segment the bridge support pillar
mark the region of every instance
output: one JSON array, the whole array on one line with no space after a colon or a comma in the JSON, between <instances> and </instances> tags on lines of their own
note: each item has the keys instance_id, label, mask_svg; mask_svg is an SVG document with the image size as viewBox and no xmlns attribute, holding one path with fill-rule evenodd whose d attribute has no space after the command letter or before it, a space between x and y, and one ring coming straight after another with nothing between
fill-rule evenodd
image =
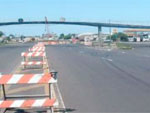
<instances>
[{"instance_id":1,"label":"bridge support pillar","mask_svg":"<svg viewBox=\"0 0 150 113\"><path fill-rule=\"evenodd\" d=\"M101 37L102 27L100 26L98 26L98 38L99 46L102 46L102 35Z\"/></svg>"}]
</instances>

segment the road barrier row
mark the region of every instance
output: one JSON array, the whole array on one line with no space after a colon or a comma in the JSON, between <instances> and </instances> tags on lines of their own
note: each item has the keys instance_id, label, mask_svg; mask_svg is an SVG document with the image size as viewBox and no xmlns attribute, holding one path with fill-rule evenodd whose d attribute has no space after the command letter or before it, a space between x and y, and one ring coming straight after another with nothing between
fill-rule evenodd
<instances>
[{"instance_id":1,"label":"road barrier row","mask_svg":"<svg viewBox=\"0 0 150 113\"><path fill-rule=\"evenodd\" d=\"M3 96L3 100L0 100L0 106L1 110L3 108L9 109L7 108L31 108L31 109L35 107L45 107L50 109L46 112L50 112L51 111L53 113L53 107L58 105L58 103L56 99L52 97L51 85L55 83L57 83L57 77L56 72L51 72L51 73L33 74L14 74L0 75L0 85L2 86ZM9 97L6 95L5 86L6 85L15 85L17 84L49 84L49 93L48 97L46 96L30 96L27 98L24 97L26 96L20 97L18 97L17 96L13 97ZM48 63L43 59L46 58L45 47L43 43L39 43L33 46L33 47L29 49L29 52L24 52L20 55L24 57L24 59L21 63L24 67L25 68L26 66L43 65L43 67ZM28 61L28 57L43 57L42 61ZM16 100L16 97L18 98Z\"/></svg>"},{"instance_id":2,"label":"road barrier row","mask_svg":"<svg viewBox=\"0 0 150 113\"><path fill-rule=\"evenodd\" d=\"M42 47L37 47L29 49L30 52L41 52L45 51L45 46L44 48Z\"/></svg>"},{"instance_id":3,"label":"road barrier row","mask_svg":"<svg viewBox=\"0 0 150 113\"><path fill-rule=\"evenodd\" d=\"M38 84L36 83L41 84L51 83L55 83L58 81L53 78L57 78L51 75L53 74L11 74L13 75L9 74L11 75L0 75L0 84Z\"/></svg>"},{"instance_id":4,"label":"road barrier row","mask_svg":"<svg viewBox=\"0 0 150 113\"><path fill-rule=\"evenodd\" d=\"M26 62L22 61L24 62L21 62L21 64L24 68L25 70L26 66L42 66L44 69L44 65L47 63L43 61L36 61Z\"/></svg>"},{"instance_id":5,"label":"road barrier row","mask_svg":"<svg viewBox=\"0 0 150 113\"><path fill-rule=\"evenodd\" d=\"M59 45L70 44L72 42L70 41L65 40L63 41L49 41L43 43L46 45Z\"/></svg>"},{"instance_id":6,"label":"road barrier row","mask_svg":"<svg viewBox=\"0 0 150 113\"><path fill-rule=\"evenodd\" d=\"M21 56L26 57L45 57L46 55L46 53L44 52L23 52L21 55Z\"/></svg>"},{"instance_id":7,"label":"road barrier row","mask_svg":"<svg viewBox=\"0 0 150 113\"><path fill-rule=\"evenodd\" d=\"M31 99L23 100L25 99L19 100L12 100L0 101L0 108L24 108L39 107L44 107L57 106L58 102L57 104L56 99L51 99L48 98L44 99Z\"/></svg>"},{"instance_id":8,"label":"road barrier row","mask_svg":"<svg viewBox=\"0 0 150 113\"><path fill-rule=\"evenodd\" d=\"M42 74L16 74L12 75L0 75L0 84L2 85L3 91L3 100L0 100L0 108L11 108L18 107L22 108L29 107L51 107L57 105L57 103L56 99L52 98L51 97L50 93L49 93L49 97L51 98L34 99L27 99L7 100L7 98L4 85L9 85L7 84L11 85L22 84L46 84L48 83L49 85L53 83L56 83L57 81L57 80L53 78L51 74L46 75ZM43 104L42 104L38 102L43 102ZM50 90L49 88L49 92L50 92L51 92ZM12 96L11 98L13 98Z\"/></svg>"}]
</instances>

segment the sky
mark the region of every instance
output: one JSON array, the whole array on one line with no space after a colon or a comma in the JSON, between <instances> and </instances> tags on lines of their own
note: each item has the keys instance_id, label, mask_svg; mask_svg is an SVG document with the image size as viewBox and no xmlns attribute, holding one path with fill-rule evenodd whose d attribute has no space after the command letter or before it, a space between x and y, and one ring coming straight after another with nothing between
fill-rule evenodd
<instances>
[{"instance_id":1,"label":"sky","mask_svg":"<svg viewBox=\"0 0 150 113\"><path fill-rule=\"evenodd\" d=\"M112 22L142 24L150 24L150 13L149 15L150 8L149 3L150 5L150 0L0 0L0 9L1 7L0 14L1 14L0 18L0 22L17 21L18 19L19 18L23 18L25 22L26 21L39 20L44 20L45 16L47 17L49 21L56 21L60 19L61 17L65 17L67 22L68 21L79 21L100 22L108 22L108 21ZM45 25L21 25L17 26L8 26L0 27L0 30L4 32L5 34L24 35L41 35L46 32L45 31ZM77 26L51 25L49 26L50 32L59 33L57 34L63 33L67 34L68 33L80 33L91 32L95 33L97 32L97 28L93 27ZM109 32L108 28L104 28L102 32Z\"/></svg>"}]
</instances>

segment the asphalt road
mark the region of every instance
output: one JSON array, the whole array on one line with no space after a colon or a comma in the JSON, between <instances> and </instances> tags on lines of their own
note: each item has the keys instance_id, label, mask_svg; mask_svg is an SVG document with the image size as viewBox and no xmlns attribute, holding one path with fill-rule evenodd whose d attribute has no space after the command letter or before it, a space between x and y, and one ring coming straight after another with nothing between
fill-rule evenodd
<instances>
[{"instance_id":1,"label":"asphalt road","mask_svg":"<svg viewBox=\"0 0 150 113\"><path fill-rule=\"evenodd\" d=\"M121 50L97 50L81 46L69 45L59 45L57 46L47 46L47 56L49 61L50 67L58 71L58 84L66 107L68 112L77 112L75 113L84 112L150 112L150 62L149 64L150 58L150 52L148 47L136 48L132 50L125 51ZM21 61L21 52L25 51L34 44L23 44L17 45L0 47L0 72L6 74L13 72L20 63ZM36 90L32 90L28 92L32 93Z\"/></svg>"},{"instance_id":2,"label":"asphalt road","mask_svg":"<svg viewBox=\"0 0 150 113\"><path fill-rule=\"evenodd\" d=\"M18 66L20 65L22 57L21 59L21 52L23 52L28 51L26 50L30 47L32 47L30 46L34 44L22 44L16 45L18 44L14 45L16 44L12 45L10 45L0 46L0 73L5 74L13 73L17 67Z\"/></svg>"},{"instance_id":3,"label":"asphalt road","mask_svg":"<svg viewBox=\"0 0 150 113\"><path fill-rule=\"evenodd\" d=\"M96 50L89 48L81 46L69 45L59 45L55 46L47 46L47 55L49 60L49 64L51 64L51 68L53 68L58 71L58 83L65 105L69 112L77 112L75 113L84 112L93 112L91 113L98 112L150 112L150 53L149 48L145 47L145 48L129 50L128 51L118 50Z\"/></svg>"}]
</instances>

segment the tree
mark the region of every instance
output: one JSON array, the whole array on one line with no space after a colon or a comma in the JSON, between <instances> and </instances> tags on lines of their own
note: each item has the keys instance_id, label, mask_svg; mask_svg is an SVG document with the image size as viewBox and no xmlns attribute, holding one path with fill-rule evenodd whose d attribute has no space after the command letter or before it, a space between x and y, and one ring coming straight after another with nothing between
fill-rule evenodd
<instances>
[{"instance_id":1,"label":"tree","mask_svg":"<svg viewBox=\"0 0 150 113\"><path fill-rule=\"evenodd\" d=\"M9 36L5 38L7 39L5 40L10 41L11 40Z\"/></svg>"},{"instance_id":2,"label":"tree","mask_svg":"<svg viewBox=\"0 0 150 113\"><path fill-rule=\"evenodd\" d=\"M120 40L121 41L128 41L128 36L125 34L120 32L119 34L118 32L118 36Z\"/></svg>"},{"instance_id":3,"label":"tree","mask_svg":"<svg viewBox=\"0 0 150 113\"><path fill-rule=\"evenodd\" d=\"M64 39L69 40L67 39L71 39L72 35L73 34L67 34L69 35L65 35Z\"/></svg>"},{"instance_id":4,"label":"tree","mask_svg":"<svg viewBox=\"0 0 150 113\"><path fill-rule=\"evenodd\" d=\"M117 33L113 33L115 34L111 35L111 38L113 41L119 41L117 40L124 41L128 41L128 36L125 34L121 32ZM107 37L109 40L110 36Z\"/></svg>"},{"instance_id":5,"label":"tree","mask_svg":"<svg viewBox=\"0 0 150 113\"><path fill-rule=\"evenodd\" d=\"M1 38L4 34L1 30L0 32L0 36Z\"/></svg>"},{"instance_id":6,"label":"tree","mask_svg":"<svg viewBox=\"0 0 150 113\"><path fill-rule=\"evenodd\" d=\"M60 33L59 39L64 39L65 35L62 33L61 35Z\"/></svg>"},{"instance_id":7,"label":"tree","mask_svg":"<svg viewBox=\"0 0 150 113\"><path fill-rule=\"evenodd\" d=\"M9 35L9 36L11 39L16 37L12 34Z\"/></svg>"}]
</instances>

